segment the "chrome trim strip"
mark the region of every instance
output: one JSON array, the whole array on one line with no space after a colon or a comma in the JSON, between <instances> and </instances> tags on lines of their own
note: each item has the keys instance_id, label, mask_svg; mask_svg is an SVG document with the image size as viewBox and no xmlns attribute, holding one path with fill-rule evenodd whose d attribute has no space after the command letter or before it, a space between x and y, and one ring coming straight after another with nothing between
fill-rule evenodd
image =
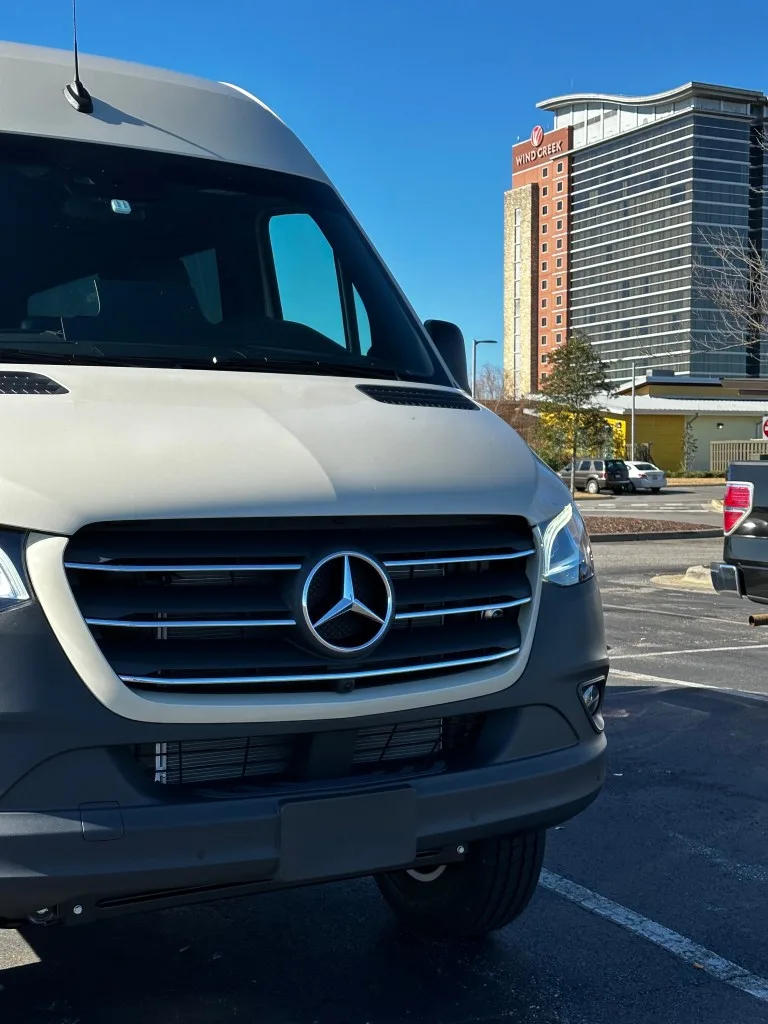
<instances>
[{"instance_id":1,"label":"chrome trim strip","mask_svg":"<svg viewBox=\"0 0 768 1024\"><path fill-rule=\"evenodd\" d=\"M479 605L454 608L438 609L398 613L395 617L396 621L432 618L442 616L465 614L476 612L493 611L497 609L506 609L520 606L531 602L531 597L527 597L510 601Z\"/></svg>"},{"instance_id":2,"label":"chrome trim strip","mask_svg":"<svg viewBox=\"0 0 768 1024\"><path fill-rule=\"evenodd\" d=\"M124 675L119 677L124 683L163 686L188 687L217 685L223 688L227 686L252 683L263 684L294 682L318 682L352 680L383 677L452 668L487 664L510 658L518 654L520 647L502 653L471 658L383 669L340 673L233 677L172 679Z\"/></svg>"},{"instance_id":3,"label":"chrome trim strip","mask_svg":"<svg viewBox=\"0 0 768 1024\"><path fill-rule=\"evenodd\" d=\"M535 549L531 548L523 551L506 554L494 554L447 557L440 557L420 559L389 561L383 562L386 568L396 568L456 564L465 564L479 562L511 561L535 555Z\"/></svg>"},{"instance_id":4,"label":"chrome trim strip","mask_svg":"<svg viewBox=\"0 0 768 1024\"><path fill-rule=\"evenodd\" d=\"M180 572L192 572L196 573L209 572L258 572L281 571L298 571L302 568L301 564L248 564L170 565L124 565L65 562L65 569L106 572L128 572L132 573L143 572L161 572L165 573Z\"/></svg>"},{"instance_id":5,"label":"chrome trim strip","mask_svg":"<svg viewBox=\"0 0 768 1024\"><path fill-rule=\"evenodd\" d=\"M114 619L85 618L87 625L101 627L166 629L175 628L222 628L269 627L296 626L295 619L269 619L263 620L243 619L221 620L178 620L160 619L149 621L137 621Z\"/></svg>"}]
</instances>

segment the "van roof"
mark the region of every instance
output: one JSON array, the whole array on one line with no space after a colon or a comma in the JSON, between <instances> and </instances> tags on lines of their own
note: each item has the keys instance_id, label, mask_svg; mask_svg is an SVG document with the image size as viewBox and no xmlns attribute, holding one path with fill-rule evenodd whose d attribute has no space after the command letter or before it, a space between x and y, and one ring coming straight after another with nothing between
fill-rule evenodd
<instances>
[{"instance_id":1,"label":"van roof","mask_svg":"<svg viewBox=\"0 0 768 1024\"><path fill-rule=\"evenodd\" d=\"M0 91L5 99L0 107L0 132L115 145L225 161L289 173L328 182L324 172L296 136L265 104L239 87L133 63L80 54L80 77L94 100L93 114L77 113L62 93L73 77L73 52L0 42Z\"/></svg>"}]
</instances>

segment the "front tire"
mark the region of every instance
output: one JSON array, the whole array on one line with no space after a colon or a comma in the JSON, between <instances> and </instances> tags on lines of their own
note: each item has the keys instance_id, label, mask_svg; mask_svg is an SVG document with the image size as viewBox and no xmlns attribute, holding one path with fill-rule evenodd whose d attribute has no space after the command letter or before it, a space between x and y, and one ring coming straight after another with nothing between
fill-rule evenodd
<instances>
[{"instance_id":1,"label":"front tire","mask_svg":"<svg viewBox=\"0 0 768 1024\"><path fill-rule=\"evenodd\" d=\"M586 489L587 493L594 495L599 494L599 483L595 480L590 480L587 482Z\"/></svg>"},{"instance_id":2,"label":"front tire","mask_svg":"<svg viewBox=\"0 0 768 1024\"><path fill-rule=\"evenodd\" d=\"M464 861L446 865L442 869L428 868L421 872L401 870L377 876L376 880L383 897L402 924L417 935L434 940L477 938L504 927L520 915L527 907L537 887L545 849L545 830L536 830L518 835L495 838L470 845Z\"/></svg>"}]
</instances>

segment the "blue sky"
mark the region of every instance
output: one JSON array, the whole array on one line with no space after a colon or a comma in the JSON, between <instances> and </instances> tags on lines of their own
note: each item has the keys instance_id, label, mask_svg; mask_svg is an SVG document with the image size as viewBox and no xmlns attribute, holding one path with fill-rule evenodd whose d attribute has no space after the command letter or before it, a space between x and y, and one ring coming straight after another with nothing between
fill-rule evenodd
<instances>
[{"instance_id":1,"label":"blue sky","mask_svg":"<svg viewBox=\"0 0 768 1024\"><path fill-rule=\"evenodd\" d=\"M663 90L693 79L767 90L765 49L768 9L757 1L674 3L649 0L642 4L552 2L548 4L500 0L292 0L79 0L81 50L163 66L239 84L262 98L299 134L340 188L423 318L434 317L459 322L467 337L502 338L502 194L510 185L511 145L537 122L536 101L578 89L636 94ZM45 45L70 46L71 0L6 1L0 21L0 38ZM486 348L481 363L495 351Z\"/></svg>"}]
</instances>

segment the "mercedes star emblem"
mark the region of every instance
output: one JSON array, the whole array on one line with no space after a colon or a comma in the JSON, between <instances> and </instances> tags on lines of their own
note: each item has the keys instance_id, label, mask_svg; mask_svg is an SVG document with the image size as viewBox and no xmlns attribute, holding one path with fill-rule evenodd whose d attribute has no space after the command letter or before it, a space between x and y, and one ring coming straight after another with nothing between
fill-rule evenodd
<instances>
[{"instance_id":1,"label":"mercedes star emblem","mask_svg":"<svg viewBox=\"0 0 768 1024\"><path fill-rule=\"evenodd\" d=\"M357 552L338 552L321 559L309 572L303 587L301 602L303 618L312 638L326 650L343 655L357 654L369 650L381 640L389 629L393 614L393 597L391 584L385 569L372 558Z\"/></svg>"}]
</instances>

